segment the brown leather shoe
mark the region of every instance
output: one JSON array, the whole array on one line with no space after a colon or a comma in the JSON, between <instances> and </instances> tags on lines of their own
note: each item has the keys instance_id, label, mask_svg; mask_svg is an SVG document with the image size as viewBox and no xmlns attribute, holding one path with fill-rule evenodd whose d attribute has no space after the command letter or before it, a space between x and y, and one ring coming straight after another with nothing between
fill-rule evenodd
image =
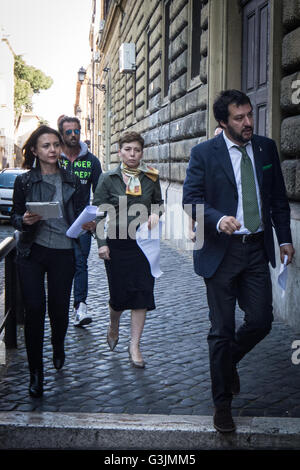
<instances>
[{"instance_id":1,"label":"brown leather shoe","mask_svg":"<svg viewBox=\"0 0 300 470\"><path fill-rule=\"evenodd\" d=\"M214 417L214 426L216 430L222 433L227 433L235 431L236 427L234 422L232 418L231 410L229 406L225 406L227 407L216 408L215 410Z\"/></svg>"},{"instance_id":2,"label":"brown leather shoe","mask_svg":"<svg viewBox=\"0 0 300 470\"><path fill-rule=\"evenodd\" d=\"M240 382L239 375L237 371L236 366L233 366L232 376L232 380L231 389L233 395L238 395L240 392Z\"/></svg>"}]
</instances>

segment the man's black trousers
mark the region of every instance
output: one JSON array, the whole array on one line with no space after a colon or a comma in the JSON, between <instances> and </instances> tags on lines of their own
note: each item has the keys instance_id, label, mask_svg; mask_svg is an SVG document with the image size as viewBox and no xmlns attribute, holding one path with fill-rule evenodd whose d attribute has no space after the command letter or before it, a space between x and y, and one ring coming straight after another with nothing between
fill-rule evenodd
<instances>
[{"instance_id":1,"label":"man's black trousers","mask_svg":"<svg viewBox=\"0 0 300 470\"><path fill-rule=\"evenodd\" d=\"M231 388L233 373L233 367L260 341L267 335L271 328L273 318L272 307L272 289L268 261L265 254L263 239L263 234L244 243L242 237L233 235L231 237L229 249L213 277L205 279L211 326L208 336L213 401L217 408L231 403L232 397ZM243 324L236 331L235 318L236 302L245 313Z\"/></svg>"}]
</instances>

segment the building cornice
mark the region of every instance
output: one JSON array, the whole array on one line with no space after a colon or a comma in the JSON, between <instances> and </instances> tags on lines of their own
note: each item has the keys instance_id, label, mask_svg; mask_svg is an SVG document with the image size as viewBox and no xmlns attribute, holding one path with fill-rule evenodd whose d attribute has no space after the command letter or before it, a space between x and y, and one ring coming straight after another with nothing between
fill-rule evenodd
<instances>
[{"instance_id":1,"label":"building cornice","mask_svg":"<svg viewBox=\"0 0 300 470\"><path fill-rule=\"evenodd\" d=\"M112 28L114 24L119 18L120 14L124 11L123 10L120 4L123 2L115 3L117 2L112 2L109 9L107 17L105 19L105 24L99 43L99 48L100 52L104 53L104 51L107 45L109 36L111 32Z\"/></svg>"}]
</instances>

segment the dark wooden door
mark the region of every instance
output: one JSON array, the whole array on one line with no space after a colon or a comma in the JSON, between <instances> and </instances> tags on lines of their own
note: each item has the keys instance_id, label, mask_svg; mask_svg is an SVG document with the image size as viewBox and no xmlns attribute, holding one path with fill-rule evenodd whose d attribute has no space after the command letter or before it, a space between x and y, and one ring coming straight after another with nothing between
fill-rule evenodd
<instances>
[{"instance_id":1,"label":"dark wooden door","mask_svg":"<svg viewBox=\"0 0 300 470\"><path fill-rule=\"evenodd\" d=\"M255 124L255 133L262 135L268 135L268 76L269 72L268 68L269 56L269 4L268 0L242 0L243 12L243 40L242 49L243 53L242 60L242 89L250 98L253 105Z\"/></svg>"}]
</instances>

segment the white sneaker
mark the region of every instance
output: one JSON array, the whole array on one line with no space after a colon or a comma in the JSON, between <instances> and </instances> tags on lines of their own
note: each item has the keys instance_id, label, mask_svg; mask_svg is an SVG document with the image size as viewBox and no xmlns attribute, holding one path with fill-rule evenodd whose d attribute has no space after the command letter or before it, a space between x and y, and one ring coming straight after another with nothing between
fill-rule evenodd
<instances>
[{"instance_id":1,"label":"white sneaker","mask_svg":"<svg viewBox=\"0 0 300 470\"><path fill-rule=\"evenodd\" d=\"M82 326L90 324L92 322L92 318L87 314L87 306L85 303L81 302L80 303L76 310L74 307L74 326Z\"/></svg>"}]
</instances>

